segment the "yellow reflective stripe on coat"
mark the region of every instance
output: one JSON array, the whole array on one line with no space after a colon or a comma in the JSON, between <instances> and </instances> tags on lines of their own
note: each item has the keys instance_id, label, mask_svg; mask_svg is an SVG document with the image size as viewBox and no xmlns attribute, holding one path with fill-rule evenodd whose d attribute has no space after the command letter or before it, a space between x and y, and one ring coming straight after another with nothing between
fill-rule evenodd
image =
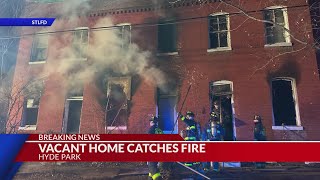
<instances>
[{"instance_id":1,"label":"yellow reflective stripe on coat","mask_svg":"<svg viewBox=\"0 0 320 180\"><path fill-rule=\"evenodd\" d=\"M181 119L183 122L185 119L184 115Z\"/></svg>"},{"instance_id":2,"label":"yellow reflective stripe on coat","mask_svg":"<svg viewBox=\"0 0 320 180\"><path fill-rule=\"evenodd\" d=\"M184 140L188 141L189 140L196 140L196 137L185 137Z\"/></svg>"},{"instance_id":3,"label":"yellow reflective stripe on coat","mask_svg":"<svg viewBox=\"0 0 320 180\"><path fill-rule=\"evenodd\" d=\"M155 134L164 134L162 130L160 128L156 128L155 130Z\"/></svg>"},{"instance_id":4,"label":"yellow reflective stripe on coat","mask_svg":"<svg viewBox=\"0 0 320 180\"><path fill-rule=\"evenodd\" d=\"M190 126L186 128L188 129L187 130L197 129L196 128L195 126Z\"/></svg>"},{"instance_id":5,"label":"yellow reflective stripe on coat","mask_svg":"<svg viewBox=\"0 0 320 180\"><path fill-rule=\"evenodd\" d=\"M152 175L152 179L155 180L162 175L159 173L154 173L156 174Z\"/></svg>"},{"instance_id":6,"label":"yellow reflective stripe on coat","mask_svg":"<svg viewBox=\"0 0 320 180\"><path fill-rule=\"evenodd\" d=\"M149 173L149 177L152 177L152 175L153 174Z\"/></svg>"}]
</instances>

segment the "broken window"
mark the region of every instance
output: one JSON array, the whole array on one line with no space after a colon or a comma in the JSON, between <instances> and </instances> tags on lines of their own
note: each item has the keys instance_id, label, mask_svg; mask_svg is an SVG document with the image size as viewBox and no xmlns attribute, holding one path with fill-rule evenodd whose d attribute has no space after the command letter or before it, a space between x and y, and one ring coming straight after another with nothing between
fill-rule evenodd
<instances>
[{"instance_id":1,"label":"broken window","mask_svg":"<svg viewBox=\"0 0 320 180\"><path fill-rule=\"evenodd\" d=\"M117 25L119 26L120 34L119 34L122 41L121 44L122 49L126 50L127 49L128 49L131 42L131 25L129 24L119 24L121 25Z\"/></svg>"},{"instance_id":2,"label":"broken window","mask_svg":"<svg viewBox=\"0 0 320 180\"><path fill-rule=\"evenodd\" d=\"M288 23L287 10L288 9L279 7L277 8L264 10L264 20L268 21L270 21L265 23L265 31L266 43L269 44L282 43L289 42L290 40L289 33L285 30L289 28Z\"/></svg>"},{"instance_id":3,"label":"broken window","mask_svg":"<svg viewBox=\"0 0 320 180\"><path fill-rule=\"evenodd\" d=\"M209 94L210 96L211 112L215 112L223 125L225 132L224 140L229 141L236 140L234 126L233 108L232 95L233 97L232 86L232 82L230 81L217 81L215 82L211 82L210 85L210 92Z\"/></svg>"},{"instance_id":4,"label":"broken window","mask_svg":"<svg viewBox=\"0 0 320 180\"><path fill-rule=\"evenodd\" d=\"M75 57L81 59L86 59L87 57L88 41L88 28L78 28L80 29L76 29L73 34L73 48Z\"/></svg>"},{"instance_id":5,"label":"broken window","mask_svg":"<svg viewBox=\"0 0 320 180\"><path fill-rule=\"evenodd\" d=\"M213 15L209 16L209 48L212 49L221 48L230 47L230 37L229 20L229 16L225 14L221 14L223 15Z\"/></svg>"},{"instance_id":6,"label":"broken window","mask_svg":"<svg viewBox=\"0 0 320 180\"><path fill-rule=\"evenodd\" d=\"M131 85L131 79L128 77L120 77L118 78L109 78L108 81L108 86L106 112L106 123L108 127L109 130L112 130L116 128L121 129L126 129L127 125L128 117L128 103L130 99Z\"/></svg>"},{"instance_id":7,"label":"broken window","mask_svg":"<svg viewBox=\"0 0 320 180\"><path fill-rule=\"evenodd\" d=\"M157 94L157 103L159 120L159 126L164 132L165 133L171 133L173 129L177 130L177 128L174 128L175 121L177 117L176 116L176 111L177 95L177 91L176 89L168 90L169 89L163 90L159 88L158 87Z\"/></svg>"},{"instance_id":8,"label":"broken window","mask_svg":"<svg viewBox=\"0 0 320 180\"><path fill-rule=\"evenodd\" d=\"M65 104L65 108L64 127L64 132L71 134L75 134L80 132L80 126L81 116L83 97L83 91L81 90L83 89L74 91L76 90L71 91L68 93L68 97Z\"/></svg>"},{"instance_id":9,"label":"broken window","mask_svg":"<svg viewBox=\"0 0 320 180\"><path fill-rule=\"evenodd\" d=\"M158 25L158 52L161 53L165 53L176 52L177 50L177 32L176 25L174 21L167 21L163 22L159 22L161 23Z\"/></svg>"},{"instance_id":10,"label":"broken window","mask_svg":"<svg viewBox=\"0 0 320 180\"><path fill-rule=\"evenodd\" d=\"M295 89L294 82L292 79L282 78L272 79L272 101L273 107L274 125L276 126L280 126L284 125L288 126L292 125L295 126L300 124L297 124L297 112Z\"/></svg>"},{"instance_id":11,"label":"broken window","mask_svg":"<svg viewBox=\"0 0 320 180\"><path fill-rule=\"evenodd\" d=\"M31 83L25 87L24 92L25 96L23 106L21 126L23 127L28 126L36 126L37 124L39 109L40 101L43 89L43 82L33 82Z\"/></svg>"},{"instance_id":12,"label":"broken window","mask_svg":"<svg viewBox=\"0 0 320 180\"><path fill-rule=\"evenodd\" d=\"M48 35L36 35L35 37L34 35L33 45L32 43L31 57L30 62L34 62L45 61L47 57L48 41Z\"/></svg>"},{"instance_id":13,"label":"broken window","mask_svg":"<svg viewBox=\"0 0 320 180\"><path fill-rule=\"evenodd\" d=\"M26 100L25 117L25 121L24 126L32 125L36 125L37 123L38 116L39 102L40 99L38 98L27 98Z\"/></svg>"}]
</instances>

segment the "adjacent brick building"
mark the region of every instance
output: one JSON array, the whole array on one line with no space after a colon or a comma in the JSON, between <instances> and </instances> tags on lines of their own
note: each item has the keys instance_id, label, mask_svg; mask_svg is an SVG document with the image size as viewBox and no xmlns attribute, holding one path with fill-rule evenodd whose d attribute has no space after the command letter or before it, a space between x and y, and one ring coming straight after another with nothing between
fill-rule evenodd
<instances>
[{"instance_id":1,"label":"adjacent brick building","mask_svg":"<svg viewBox=\"0 0 320 180\"><path fill-rule=\"evenodd\" d=\"M180 109L190 85L190 90L181 112L191 110L196 114L196 118L203 125L207 122L214 100L219 100L227 113L231 115L230 122L224 121L227 132L227 140L253 140L253 115L260 114L266 127L268 140L319 140L320 117L320 89L316 51L312 46L314 42L310 12L308 3L302 0L282 1L244 1L240 4L232 1L219 2L211 0L205 1L182 0L175 3L148 1L119 0L115 1L91 1L89 8L85 5L79 6L81 14L74 13L59 15L55 12L63 8L62 3L52 3L48 4L30 3L31 9L36 6L46 10L42 15L47 16L55 14L58 18L53 26L48 29L24 28L24 34L34 33L38 34L21 38L15 77L13 94L21 88L24 82L44 76L40 84L38 79L37 86L32 85L32 92L20 98L22 107L16 106L16 120L19 124L19 132L36 133L145 133L149 125L148 120L151 114L160 114L160 126L168 133L172 132L177 113ZM179 121L174 132L178 134L185 126ZM142 69L132 68L135 64Z\"/></svg>"}]
</instances>

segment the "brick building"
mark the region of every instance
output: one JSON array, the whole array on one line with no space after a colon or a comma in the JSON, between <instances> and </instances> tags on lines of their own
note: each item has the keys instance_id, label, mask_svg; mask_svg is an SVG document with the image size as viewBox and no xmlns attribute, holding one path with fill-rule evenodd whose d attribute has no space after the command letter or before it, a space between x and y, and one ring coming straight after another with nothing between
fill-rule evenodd
<instances>
[{"instance_id":1,"label":"brick building","mask_svg":"<svg viewBox=\"0 0 320 180\"><path fill-rule=\"evenodd\" d=\"M16 127L20 132L35 133L53 132L58 133L144 133L148 127L148 119L152 113L160 115L160 126L168 133L172 132L177 113L180 109L189 87L191 87L181 112L192 110L202 125L207 122L213 101L218 100L230 116L230 120L224 122L227 132L227 140L253 140L253 115L260 114L266 127L268 140L319 140L320 90L316 52L312 46L314 41L308 2L302 0L282 1L228 1L220 2L211 0L207 1L184 0L173 3L154 1L111 0L107 1L95 0L88 4L72 5L74 9L62 14L57 13L67 6L60 2L54 3L29 3L30 8L40 7L45 10L32 15L57 16L56 22L49 29L24 28L23 34L37 33L33 36L25 36L21 38L17 64L15 73L13 94L31 79L42 79L19 100L21 107L16 106L15 120L20 124ZM178 133L186 126L179 121L173 132Z\"/></svg>"}]
</instances>

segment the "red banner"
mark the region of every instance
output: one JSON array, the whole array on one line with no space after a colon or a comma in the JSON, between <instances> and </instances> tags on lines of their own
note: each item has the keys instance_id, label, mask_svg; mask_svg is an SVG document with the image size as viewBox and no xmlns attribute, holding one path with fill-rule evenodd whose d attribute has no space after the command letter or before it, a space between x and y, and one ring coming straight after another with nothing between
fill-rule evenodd
<instances>
[{"instance_id":1,"label":"red banner","mask_svg":"<svg viewBox=\"0 0 320 180\"><path fill-rule=\"evenodd\" d=\"M250 142L238 141L229 142L225 141L199 141L195 142L189 141L183 141L179 135L49 135L31 135L27 142L25 143L16 160L21 162L36 161L68 161L77 162L86 161L121 162L153 161L162 162L172 162L176 161L185 162L207 162L211 161L222 162L251 162L264 161L287 162L320 162L320 142L286 142L266 141L260 142L254 141Z\"/></svg>"}]
</instances>

